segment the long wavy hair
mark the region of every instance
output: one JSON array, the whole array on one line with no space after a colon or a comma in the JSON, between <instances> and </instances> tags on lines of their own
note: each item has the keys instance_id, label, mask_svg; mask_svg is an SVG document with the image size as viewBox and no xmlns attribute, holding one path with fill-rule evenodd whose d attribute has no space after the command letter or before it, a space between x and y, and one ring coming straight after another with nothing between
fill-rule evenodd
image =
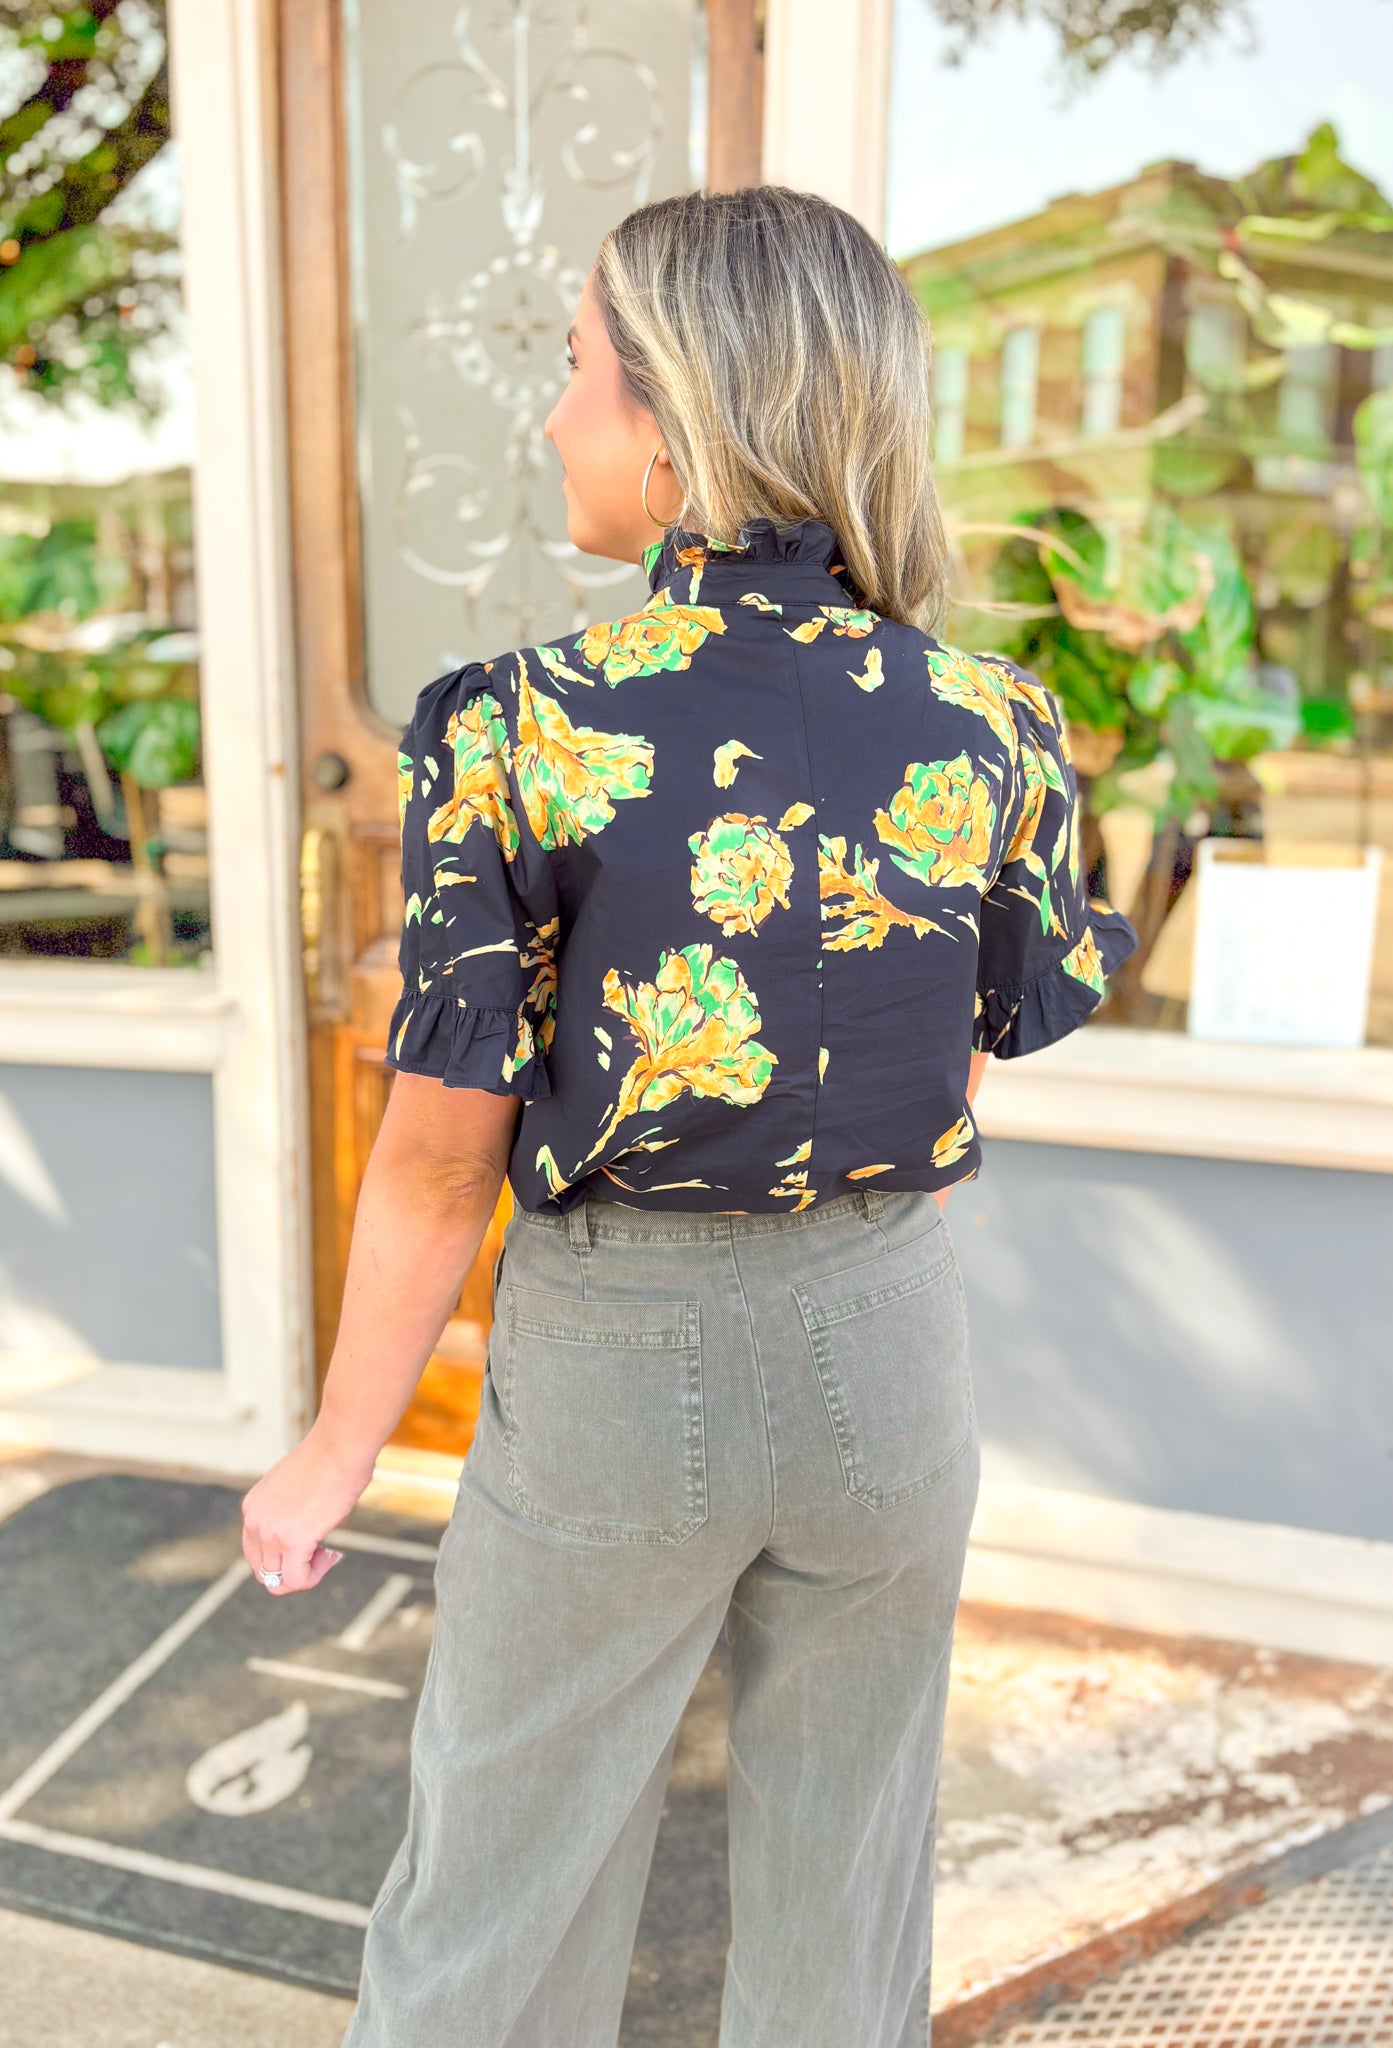
<instances>
[{"instance_id":1,"label":"long wavy hair","mask_svg":"<svg viewBox=\"0 0 1393 2048\"><path fill-rule=\"evenodd\" d=\"M655 201L632 211L604 235L591 283L631 398L651 410L685 494L681 529L736 545L742 522L763 514L781 526L816 517L834 528L849 570L872 610L934 633L947 609L948 549L929 453L931 336L928 320L896 264L853 215L816 195L777 184L718 192L695 191Z\"/></svg>"}]
</instances>

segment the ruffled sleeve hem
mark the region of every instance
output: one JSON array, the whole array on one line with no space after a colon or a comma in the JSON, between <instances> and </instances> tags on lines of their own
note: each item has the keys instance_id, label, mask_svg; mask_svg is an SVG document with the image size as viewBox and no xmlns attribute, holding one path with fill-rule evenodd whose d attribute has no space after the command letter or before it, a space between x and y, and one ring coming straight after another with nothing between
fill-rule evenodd
<instances>
[{"instance_id":1,"label":"ruffled sleeve hem","mask_svg":"<svg viewBox=\"0 0 1393 2048\"><path fill-rule=\"evenodd\" d=\"M1131 954L1139 943L1134 928L1121 912L1093 907L1083 935L1070 952L1026 986L1001 985L979 991L972 1049L1002 1058L1018 1057L1055 1043L1083 1024L1106 994L1106 980Z\"/></svg>"},{"instance_id":2,"label":"ruffled sleeve hem","mask_svg":"<svg viewBox=\"0 0 1393 2048\"><path fill-rule=\"evenodd\" d=\"M536 1047L530 1022L521 1009L476 1007L455 996L419 993L406 989L399 998L390 1022L384 1062L396 1071L414 1072L439 1079L448 1087L471 1088L533 1100L549 1098L551 1087L544 1056Z\"/></svg>"}]
</instances>

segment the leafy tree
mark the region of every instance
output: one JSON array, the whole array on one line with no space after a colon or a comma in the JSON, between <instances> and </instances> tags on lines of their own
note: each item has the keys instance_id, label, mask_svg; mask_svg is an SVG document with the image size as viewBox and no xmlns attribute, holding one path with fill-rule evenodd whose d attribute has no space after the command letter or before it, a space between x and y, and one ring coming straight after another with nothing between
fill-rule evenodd
<instances>
[{"instance_id":1,"label":"leafy tree","mask_svg":"<svg viewBox=\"0 0 1393 2048\"><path fill-rule=\"evenodd\" d=\"M141 362L141 349L169 326L180 302L178 240L152 220L129 188L169 141L170 122L163 0L95 0L67 9L30 0L0 0L0 357L41 397L58 402L77 389L105 405L126 405L150 417L160 408L159 388Z\"/></svg>"},{"instance_id":2,"label":"leafy tree","mask_svg":"<svg viewBox=\"0 0 1393 2048\"><path fill-rule=\"evenodd\" d=\"M946 55L949 62L959 62L971 45L1002 21L1043 21L1057 33L1067 70L1084 77L1096 73L1121 56L1140 58L1156 71L1183 58L1229 24L1249 24L1248 0L928 0L928 4L952 34Z\"/></svg>"}]
</instances>

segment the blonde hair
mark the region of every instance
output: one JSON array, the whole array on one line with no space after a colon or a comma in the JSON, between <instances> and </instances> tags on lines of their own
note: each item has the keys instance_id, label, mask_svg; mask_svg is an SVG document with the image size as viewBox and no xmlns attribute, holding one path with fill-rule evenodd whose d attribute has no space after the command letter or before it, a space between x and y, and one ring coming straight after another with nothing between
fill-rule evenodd
<instances>
[{"instance_id":1,"label":"blonde hair","mask_svg":"<svg viewBox=\"0 0 1393 2048\"><path fill-rule=\"evenodd\" d=\"M735 545L742 522L762 514L782 526L815 517L835 530L846 565L873 611L933 633L947 610L948 548L929 455L931 338L928 320L896 264L853 215L814 194L774 184L717 192L696 191L651 202L629 213L605 235L595 260L592 285L630 397L651 411L686 495L680 528Z\"/></svg>"}]
</instances>

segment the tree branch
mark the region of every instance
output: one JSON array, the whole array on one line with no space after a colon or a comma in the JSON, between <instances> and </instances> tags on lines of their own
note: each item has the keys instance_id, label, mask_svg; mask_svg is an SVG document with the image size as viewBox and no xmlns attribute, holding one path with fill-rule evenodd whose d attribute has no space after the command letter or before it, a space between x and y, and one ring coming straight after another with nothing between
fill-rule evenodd
<instances>
[{"instance_id":1,"label":"tree branch","mask_svg":"<svg viewBox=\"0 0 1393 2048\"><path fill-rule=\"evenodd\" d=\"M0 163L26 144L56 115L66 111L76 94L88 80L91 61L90 54L56 59L50 66L43 82L36 92L0 122ZM87 10L94 27L98 27L115 12L120 0L88 0Z\"/></svg>"},{"instance_id":2,"label":"tree branch","mask_svg":"<svg viewBox=\"0 0 1393 2048\"><path fill-rule=\"evenodd\" d=\"M9 231L22 247L68 230L91 225L164 145L170 134L167 62L163 62L147 84L141 96L119 125L105 132L83 156L65 167L61 177L53 186L26 201Z\"/></svg>"}]
</instances>

